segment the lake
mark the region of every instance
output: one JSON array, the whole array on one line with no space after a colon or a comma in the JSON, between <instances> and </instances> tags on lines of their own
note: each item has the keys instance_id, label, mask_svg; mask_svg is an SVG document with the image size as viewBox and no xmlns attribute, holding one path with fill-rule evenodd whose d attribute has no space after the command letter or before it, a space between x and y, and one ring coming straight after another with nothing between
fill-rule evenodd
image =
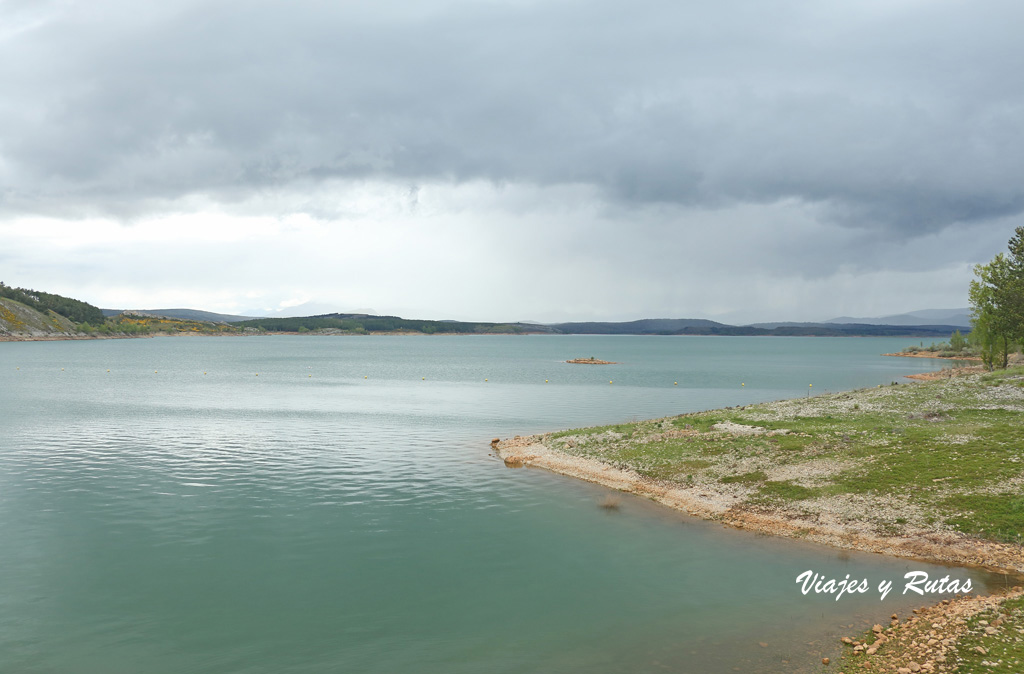
<instances>
[{"instance_id":1,"label":"lake","mask_svg":"<svg viewBox=\"0 0 1024 674\"><path fill-rule=\"evenodd\" d=\"M918 339L586 336L389 336L357 337L270 336L0 343L0 671L33 673L528 672L790 672L815 664L842 636L924 603L898 595L908 570L972 579L978 590L1001 580L976 570L954 569L728 530L627 496L616 511L599 507L609 490L538 470L509 470L489 451L489 439L892 383L911 373L937 369L939 361L880 357ZM877 592L841 598L801 595L795 578L808 568L828 576L894 580L896 589L882 602ZM593 356L619 365L566 365L566 359Z\"/></svg>"}]
</instances>

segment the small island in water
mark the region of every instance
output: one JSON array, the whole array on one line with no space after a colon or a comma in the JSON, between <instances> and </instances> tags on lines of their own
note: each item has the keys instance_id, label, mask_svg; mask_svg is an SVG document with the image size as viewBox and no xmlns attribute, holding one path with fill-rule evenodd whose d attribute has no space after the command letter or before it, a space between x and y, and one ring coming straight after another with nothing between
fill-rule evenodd
<instances>
[{"instance_id":1,"label":"small island in water","mask_svg":"<svg viewBox=\"0 0 1024 674\"><path fill-rule=\"evenodd\" d=\"M612 361L608 361L597 359L592 356L588 358L577 358L565 361L568 363L573 364L597 364L601 365L614 364L619 364Z\"/></svg>"}]
</instances>

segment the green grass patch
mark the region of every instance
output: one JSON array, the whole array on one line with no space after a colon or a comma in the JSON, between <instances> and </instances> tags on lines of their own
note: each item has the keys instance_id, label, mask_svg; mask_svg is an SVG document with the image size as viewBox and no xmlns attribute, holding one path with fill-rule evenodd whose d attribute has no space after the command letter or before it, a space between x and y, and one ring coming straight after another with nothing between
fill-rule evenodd
<instances>
[{"instance_id":1,"label":"green grass patch","mask_svg":"<svg viewBox=\"0 0 1024 674\"><path fill-rule=\"evenodd\" d=\"M699 459L692 459L688 460L685 460L674 463L673 466L678 469L680 473L690 472L690 473L704 469L714 465L711 461Z\"/></svg>"},{"instance_id":2,"label":"green grass patch","mask_svg":"<svg viewBox=\"0 0 1024 674\"><path fill-rule=\"evenodd\" d=\"M1012 379L1024 376L1024 366L1016 366L1001 370L997 370L984 374L981 378L981 382L992 383L1000 383L1007 379Z\"/></svg>"},{"instance_id":3,"label":"green grass patch","mask_svg":"<svg viewBox=\"0 0 1024 674\"><path fill-rule=\"evenodd\" d=\"M963 532L1005 542L1024 543L1024 494L1016 493L1003 493L995 495L983 494L950 497L944 500L942 505L963 514L950 517L948 523Z\"/></svg>"},{"instance_id":4,"label":"green grass patch","mask_svg":"<svg viewBox=\"0 0 1024 674\"><path fill-rule=\"evenodd\" d=\"M811 441L810 437L791 434L792 435L773 436L771 441L774 446L783 451L790 452L804 450Z\"/></svg>"},{"instance_id":5,"label":"green grass patch","mask_svg":"<svg viewBox=\"0 0 1024 674\"><path fill-rule=\"evenodd\" d=\"M766 481L759 491L758 496L789 501L804 500L816 497L822 492L818 489L810 488L795 484L788 480L786 481Z\"/></svg>"},{"instance_id":6,"label":"green grass patch","mask_svg":"<svg viewBox=\"0 0 1024 674\"><path fill-rule=\"evenodd\" d=\"M550 434L551 439L556 439L573 436L590 436L602 434L610 430L620 432L615 430L621 426L609 425L611 426L603 426L577 429L573 429L555 432Z\"/></svg>"},{"instance_id":7,"label":"green grass patch","mask_svg":"<svg viewBox=\"0 0 1024 674\"><path fill-rule=\"evenodd\" d=\"M733 421L739 423L740 414L728 414L729 410L717 410L712 413L702 413L683 415L672 420L672 425L679 429L688 429L698 431L704 433L711 431L713 425L726 421Z\"/></svg>"}]
</instances>

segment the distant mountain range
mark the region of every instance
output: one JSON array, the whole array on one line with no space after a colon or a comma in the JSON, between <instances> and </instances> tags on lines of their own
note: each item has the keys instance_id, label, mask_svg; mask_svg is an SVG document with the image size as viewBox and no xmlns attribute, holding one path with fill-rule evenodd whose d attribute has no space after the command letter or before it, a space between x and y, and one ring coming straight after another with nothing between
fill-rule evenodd
<instances>
[{"instance_id":1,"label":"distant mountain range","mask_svg":"<svg viewBox=\"0 0 1024 674\"><path fill-rule=\"evenodd\" d=\"M628 322L577 322L546 324L548 327L567 334L680 334L688 330L710 330L734 327L721 323L704 319L642 319Z\"/></svg>"},{"instance_id":2,"label":"distant mountain range","mask_svg":"<svg viewBox=\"0 0 1024 674\"><path fill-rule=\"evenodd\" d=\"M961 326L945 325L895 325L816 323L788 323L735 326L702 319L646 319L619 323L607 322L585 322L554 324L534 327L546 327L558 333L567 334L699 335L720 336L895 336L923 337L935 340L945 340Z\"/></svg>"},{"instance_id":3,"label":"distant mountain range","mask_svg":"<svg viewBox=\"0 0 1024 674\"><path fill-rule=\"evenodd\" d=\"M142 309L136 310L102 309L104 315L109 317L119 315L125 311L157 317L229 323L234 323L263 318L287 318L317 316L336 313L332 305L308 302L303 304L274 311L258 310L251 310L242 315L225 314L193 309L178 308L166 309ZM377 314L373 309L367 308L341 312L350 315L358 315L371 316Z\"/></svg>"},{"instance_id":4,"label":"distant mountain range","mask_svg":"<svg viewBox=\"0 0 1024 674\"><path fill-rule=\"evenodd\" d=\"M130 313L163 318L172 318L182 320L188 320L205 321L221 323L232 323L250 320L259 317L223 314L201 310L178 308L176 309L130 310L102 309L103 314L108 317L120 315L126 311Z\"/></svg>"},{"instance_id":5,"label":"distant mountain range","mask_svg":"<svg viewBox=\"0 0 1024 674\"><path fill-rule=\"evenodd\" d=\"M970 329L970 308L952 309L924 310L880 317L839 317L819 322L767 322L750 324L749 327L772 329L781 327L802 328L827 327L839 325L900 326L910 327L927 326L948 326L961 329Z\"/></svg>"},{"instance_id":6,"label":"distant mountain range","mask_svg":"<svg viewBox=\"0 0 1024 674\"><path fill-rule=\"evenodd\" d=\"M338 305L311 301L274 310L248 309L243 312L245 315L258 318L264 317L271 318L285 318L319 316L331 314L378 315L377 311L372 308L339 309Z\"/></svg>"},{"instance_id":7,"label":"distant mountain range","mask_svg":"<svg viewBox=\"0 0 1024 674\"><path fill-rule=\"evenodd\" d=\"M935 309L914 311L902 314L871 318L838 317L823 322L825 323L888 325L916 326L921 325L952 325L962 327L970 327L970 308L961 308L959 309Z\"/></svg>"}]
</instances>

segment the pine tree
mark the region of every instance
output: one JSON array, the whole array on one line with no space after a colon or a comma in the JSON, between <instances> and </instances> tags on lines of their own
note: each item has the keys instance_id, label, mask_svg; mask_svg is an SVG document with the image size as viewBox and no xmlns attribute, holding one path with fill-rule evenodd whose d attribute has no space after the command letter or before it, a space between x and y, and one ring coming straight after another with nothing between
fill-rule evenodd
<instances>
[{"instance_id":1,"label":"pine tree","mask_svg":"<svg viewBox=\"0 0 1024 674\"><path fill-rule=\"evenodd\" d=\"M983 360L990 369L1007 366L1009 355L1024 338L1024 226L1016 228L1014 236L1009 241L1009 255L1000 253L988 264L975 266L976 279L971 281L969 292L972 311L972 342L980 347Z\"/></svg>"}]
</instances>

